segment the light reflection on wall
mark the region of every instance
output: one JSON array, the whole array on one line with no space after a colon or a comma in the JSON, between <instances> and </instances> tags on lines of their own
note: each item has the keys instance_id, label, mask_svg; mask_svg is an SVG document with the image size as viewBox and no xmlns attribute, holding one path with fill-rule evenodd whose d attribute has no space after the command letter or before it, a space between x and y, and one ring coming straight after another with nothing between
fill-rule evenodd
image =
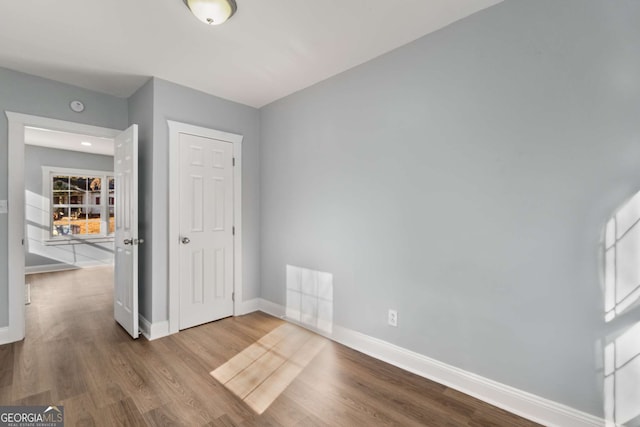
<instances>
[{"instance_id":1,"label":"light reflection on wall","mask_svg":"<svg viewBox=\"0 0 640 427\"><path fill-rule=\"evenodd\" d=\"M295 266L286 265L286 284L287 290L286 317L292 320L320 331L331 333L333 328L333 274L317 271Z\"/></svg>"},{"instance_id":2,"label":"light reflection on wall","mask_svg":"<svg viewBox=\"0 0 640 427\"><path fill-rule=\"evenodd\" d=\"M640 323L629 322L629 319L637 318L636 314L640 307L640 192L620 208L607 223L605 232L604 275L604 319L607 324L607 336L604 346L604 406L605 418L610 425L640 426Z\"/></svg>"}]
</instances>

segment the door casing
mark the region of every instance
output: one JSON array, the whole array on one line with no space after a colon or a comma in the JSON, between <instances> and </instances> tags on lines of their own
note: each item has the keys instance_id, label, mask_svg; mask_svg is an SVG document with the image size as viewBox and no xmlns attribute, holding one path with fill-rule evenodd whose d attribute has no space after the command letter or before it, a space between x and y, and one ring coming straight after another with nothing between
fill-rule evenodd
<instances>
[{"instance_id":1,"label":"door casing","mask_svg":"<svg viewBox=\"0 0 640 427\"><path fill-rule=\"evenodd\" d=\"M241 154L243 136L235 134L179 122L168 120L169 134L169 226L168 241L169 257L168 264L169 270L168 281L168 310L169 334L179 332L180 306L180 253L180 240L179 179L180 168L179 161L179 134L187 134L214 139L231 143L233 147L234 166L233 175L233 220L235 229L233 254L234 258L234 316L242 314L242 190L241 171L242 167Z\"/></svg>"},{"instance_id":2,"label":"door casing","mask_svg":"<svg viewBox=\"0 0 640 427\"><path fill-rule=\"evenodd\" d=\"M113 138L121 132L120 130L100 127L50 118L5 111L8 124L8 268L8 301L9 323L6 328L0 328L0 345L21 340L25 337L25 332L24 277L25 273L23 240L25 236L25 206L24 149L25 127L35 127L100 137Z\"/></svg>"}]
</instances>

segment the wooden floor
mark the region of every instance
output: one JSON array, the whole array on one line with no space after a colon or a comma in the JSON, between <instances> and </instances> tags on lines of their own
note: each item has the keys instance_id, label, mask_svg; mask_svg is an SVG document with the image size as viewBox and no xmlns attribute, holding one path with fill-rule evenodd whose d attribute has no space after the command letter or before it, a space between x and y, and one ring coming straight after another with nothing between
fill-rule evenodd
<instances>
[{"instance_id":1,"label":"wooden floor","mask_svg":"<svg viewBox=\"0 0 640 427\"><path fill-rule=\"evenodd\" d=\"M143 338L133 341L114 321L112 315L112 272L103 268L26 276L31 285L31 305L27 305L27 338L22 342L0 346L0 405L64 405L66 426L116 425L255 426L362 426L385 425L410 426L530 426L534 424L441 385L406 372L329 341L261 416L208 374L285 322L262 313L227 319L190 329L150 343Z\"/></svg>"}]
</instances>

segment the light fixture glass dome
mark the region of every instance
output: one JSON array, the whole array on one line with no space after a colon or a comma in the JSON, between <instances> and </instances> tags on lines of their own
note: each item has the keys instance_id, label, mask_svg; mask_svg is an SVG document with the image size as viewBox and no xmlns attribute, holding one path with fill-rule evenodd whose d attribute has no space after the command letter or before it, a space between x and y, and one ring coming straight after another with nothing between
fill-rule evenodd
<instances>
[{"instance_id":1,"label":"light fixture glass dome","mask_svg":"<svg viewBox=\"0 0 640 427\"><path fill-rule=\"evenodd\" d=\"M184 0L188 7L197 18L203 22L210 25L218 25L223 23L233 15L237 9L237 6L234 0Z\"/></svg>"}]
</instances>

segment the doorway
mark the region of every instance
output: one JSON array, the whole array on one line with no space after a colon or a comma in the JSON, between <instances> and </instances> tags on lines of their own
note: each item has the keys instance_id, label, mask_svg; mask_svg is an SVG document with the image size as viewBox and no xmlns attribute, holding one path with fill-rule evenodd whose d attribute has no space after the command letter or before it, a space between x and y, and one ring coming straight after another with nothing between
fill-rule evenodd
<instances>
[{"instance_id":1,"label":"doorway","mask_svg":"<svg viewBox=\"0 0 640 427\"><path fill-rule=\"evenodd\" d=\"M115 184L113 148L113 139L31 127L26 127L24 136L25 228L25 270L27 274L101 266L113 266L114 260L113 242L115 227Z\"/></svg>"},{"instance_id":2,"label":"doorway","mask_svg":"<svg viewBox=\"0 0 640 427\"><path fill-rule=\"evenodd\" d=\"M74 330L80 327L76 323L83 313L102 313L103 298L113 293L115 210L115 188L113 139L98 137L27 126L24 133L25 255L25 288L27 306L25 314L26 334L36 333L47 324L47 319L61 315L56 328ZM64 316L72 303L82 306L77 313ZM98 317L91 315L81 321L89 328Z\"/></svg>"},{"instance_id":3,"label":"doorway","mask_svg":"<svg viewBox=\"0 0 640 427\"><path fill-rule=\"evenodd\" d=\"M26 211L25 206L25 134L28 128L47 129L52 131L79 134L98 138L113 139L122 132L112 129L11 112L6 112L8 123L8 202L9 206L8 217L8 262L9 268L8 299L9 325L0 337L3 343L18 341L25 337L25 253L24 248L26 235L25 228ZM72 228L71 219L71 203L67 203L67 227L59 228L64 232L71 232ZM83 215L78 207L74 207L73 217ZM53 224L48 223L47 232L53 229ZM74 224L76 230L80 235L80 228L79 224ZM85 224L89 219L89 214L85 212ZM104 218L105 222L108 230L108 220ZM42 214L35 217L42 219Z\"/></svg>"},{"instance_id":4,"label":"doorway","mask_svg":"<svg viewBox=\"0 0 640 427\"><path fill-rule=\"evenodd\" d=\"M242 237L241 148L242 136L178 122L168 121L169 131L169 183L169 333L229 316L241 314L242 288Z\"/></svg>"}]
</instances>

